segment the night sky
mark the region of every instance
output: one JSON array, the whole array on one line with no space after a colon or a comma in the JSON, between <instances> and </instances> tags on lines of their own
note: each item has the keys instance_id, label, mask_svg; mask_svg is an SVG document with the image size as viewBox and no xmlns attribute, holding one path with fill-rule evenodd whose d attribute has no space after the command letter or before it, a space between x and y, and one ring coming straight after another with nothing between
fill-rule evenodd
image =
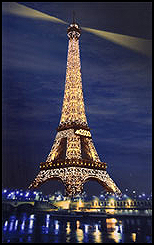
<instances>
[{"instance_id":1,"label":"night sky","mask_svg":"<svg viewBox=\"0 0 154 245\"><path fill-rule=\"evenodd\" d=\"M3 10L2 21L2 139L2 183L4 188L19 188L26 189L31 183L38 173L40 162L45 161L51 149L56 133L56 129L59 124L64 92L68 43L67 33L67 25L52 22L39 19L28 18L10 14ZM152 183L152 162L151 157L152 153L151 144L152 118L151 114L152 104L152 58L116 44L83 30L80 39L80 48L82 79L86 113L94 144L101 160L108 164L108 172L120 189L124 192L127 187L131 191L151 193ZM22 2L21 4L58 18L70 23L72 19L72 11L75 10L76 19L80 26L147 39L152 39L152 2L45 2ZM59 190L63 192L64 188L61 182L55 181L50 181L41 186L38 190L48 194ZM99 194L102 188L97 182L88 181L85 185L84 190L91 194Z\"/></svg>"}]
</instances>

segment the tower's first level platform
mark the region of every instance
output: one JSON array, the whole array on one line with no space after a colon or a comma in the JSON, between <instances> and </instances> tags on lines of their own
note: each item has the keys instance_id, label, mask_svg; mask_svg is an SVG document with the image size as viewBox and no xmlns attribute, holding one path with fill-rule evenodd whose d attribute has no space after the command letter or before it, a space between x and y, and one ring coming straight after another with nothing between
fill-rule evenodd
<instances>
[{"instance_id":1,"label":"tower's first level platform","mask_svg":"<svg viewBox=\"0 0 154 245\"><path fill-rule=\"evenodd\" d=\"M54 169L58 168L71 167L82 167L86 168L95 169L106 170L107 166L108 165L104 162L98 162L85 159L68 159L60 160L60 159L56 161L55 160L48 162L44 162L40 163L40 170Z\"/></svg>"}]
</instances>

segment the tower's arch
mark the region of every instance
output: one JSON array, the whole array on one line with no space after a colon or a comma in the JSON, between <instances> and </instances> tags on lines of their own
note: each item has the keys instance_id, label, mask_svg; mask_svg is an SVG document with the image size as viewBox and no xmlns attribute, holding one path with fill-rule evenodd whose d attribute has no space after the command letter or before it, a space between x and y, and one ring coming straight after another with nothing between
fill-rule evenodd
<instances>
[{"instance_id":1,"label":"tower's arch","mask_svg":"<svg viewBox=\"0 0 154 245\"><path fill-rule=\"evenodd\" d=\"M88 189L88 185L90 186L92 183L94 189L95 188L99 188L98 192L103 191L101 190L105 190L105 191L113 193L113 190L105 183L106 182L102 180L97 177L90 176L86 178L83 186L83 190ZM97 189L96 192L94 193L97 193ZM92 189L92 186L91 187Z\"/></svg>"},{"instance_id":2,"label":"tower's arch","mask_svg":"<svg viewBox=\"0 0 154 245\"><path fill-rule=\"evenodd\" d=\"M65 187L64 183L60 177L56 176L50 176L50 178L40 182L39 183L37 186L37 188L41 191L43 191L43 193L52 194L54 194L57 190L64 194L65 194Z\"/></svg>"}]
</instances>

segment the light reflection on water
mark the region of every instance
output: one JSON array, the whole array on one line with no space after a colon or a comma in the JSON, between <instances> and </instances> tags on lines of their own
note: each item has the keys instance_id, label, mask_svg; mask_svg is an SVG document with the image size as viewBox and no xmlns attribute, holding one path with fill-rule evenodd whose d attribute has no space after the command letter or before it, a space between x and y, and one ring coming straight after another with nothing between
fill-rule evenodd
<instances>
[{"instance_id":1,"label":"light reflection on water","mask_svg":"<svg viewBox=\"0 0 154 245\"><path fill-rule=\"evenodd\" d=\"M63 242L70 243L74 242L75 243L125 243L129 242L133 243L140 242L151 243L151 220L148 218L100 218L82 218L84 219L78 218L60 218L54 217L50 214L30 214L22 213L8 216L3 219L3 243L14 242L31 243L38 242L59 243Z\"/></svg>"},{"instance_id":2,"label":"light reflection on water","mask_svg":"<svg viewBox=\"0 0 154 245\"><path fill-rule=\"evenodd\" d=\"M96 224L95 227L95 231L93 232L94 240L95 243L101 243L102 241L101 236L101 232L100 232L98 224Z\"/></svg>"},{"instance_id":3,"label":"light reflection on water","mask_svg":"<svg viewBox=\"0 0 154 245\"><path fill-rule=\"evenodd\" d=\"M122 241L122 226L121 222L122 223L120 220L118 224L118 220L114 218L109 218L111 219L106 219L106 222L108 230L111 230L109 237L112 239L113 239L114 242L119 243Z\"/></svg>"},{"instance_id":4,"label":"light reflection on water","mask_svg":"<svg viewBox=\"0 0 154 245\"><path fill-rule=\"evenodd\" d=\"M82 228L80 226L80 222L78 219L76 222L76 236L78 243L82 243L83 241L83 239L84 237Z\"/></svg>"}]
</instances>

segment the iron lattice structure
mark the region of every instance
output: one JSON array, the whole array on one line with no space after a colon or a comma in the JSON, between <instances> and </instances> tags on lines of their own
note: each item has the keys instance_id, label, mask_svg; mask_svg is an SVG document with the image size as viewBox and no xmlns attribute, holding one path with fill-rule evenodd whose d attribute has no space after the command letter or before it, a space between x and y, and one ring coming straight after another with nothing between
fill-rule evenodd
<instances>
[{"instance_id":1,"label":"iron lattice structure","mask_svg":"<svg viewBox=\"0 0 154 245\"><path fill-rule=\"evenodd\" d=\"M79 39L81 32L80 28L78 24L72 23L67 30L67 35L69 39L68 49L67 64L65 86L64 96L60 123L57 130L57 134L50 152L45 162L40 164L40 172L32 183L28 188L35 188L46 181L54 179L60 179L63 183L65 187L66 193L69 196L75 196L82 193L84 183L91 178L95 179L99 182L110 192L121 194L121 192L109 175L106 170L107 164L100 161L99 157L93 143L89 127L87 121L85 111L84 103L82 86L81 69L79 47Z\"/></svg>"}]
</instances>

